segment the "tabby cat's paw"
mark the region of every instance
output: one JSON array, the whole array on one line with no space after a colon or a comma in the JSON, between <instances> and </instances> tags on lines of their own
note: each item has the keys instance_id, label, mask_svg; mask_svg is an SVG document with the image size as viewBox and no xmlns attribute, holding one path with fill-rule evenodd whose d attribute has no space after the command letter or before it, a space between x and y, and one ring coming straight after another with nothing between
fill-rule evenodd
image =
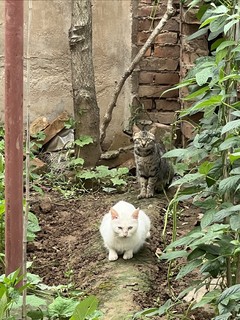
<instances>
[{"instance_id":1,"label":"tabby cat's paw","mask_svg":"<svg viewBox=\"0 0 240 320\"><path fill-rule=\"evenodd\" d=\"M146 198L146 193L140 193L137 197L137 199L141 199Z\"/></svg>"},{"instance_id":2,"label":"tabby cat's paw","mask_svg":"<svg viewBox=\"0 0 240 320\"><path fill-rule=\"evenodd\" d=\"M152 192L148 192L146 196L146 198L152 198L154 195L154 193Z\"/></svg>"}]
</instances>

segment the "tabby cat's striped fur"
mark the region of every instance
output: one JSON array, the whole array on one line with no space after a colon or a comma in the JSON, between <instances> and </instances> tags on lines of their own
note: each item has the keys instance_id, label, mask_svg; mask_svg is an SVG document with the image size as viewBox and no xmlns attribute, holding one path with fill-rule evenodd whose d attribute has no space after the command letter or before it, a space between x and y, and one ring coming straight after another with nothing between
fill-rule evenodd
<instances>
[{"instance_id":1,"label":"tabby cat's striped fur","mask_svg":"<svg viewBox=\"0 0 240 320\"><path fill-rule=\"evenodd\" d=\"M155 134L156 127L153 127L149 130L141 130L134 124L133 129L134 153L136 165L137 175L140 185L140 193L137 198L149 198L154 196L154 190L160 191L161 190L171 183L174 174L172 165L164 158L161 157L165 152L165 148L163 144L156 141Z\"/></svg>"}]
</instances>

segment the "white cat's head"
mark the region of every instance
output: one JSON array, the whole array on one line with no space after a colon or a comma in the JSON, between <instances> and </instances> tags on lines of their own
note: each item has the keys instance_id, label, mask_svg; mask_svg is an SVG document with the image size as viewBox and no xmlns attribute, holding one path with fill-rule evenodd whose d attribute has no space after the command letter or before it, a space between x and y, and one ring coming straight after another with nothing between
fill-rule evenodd
<instances>
[{"instance_id":1,"label":"white cat's head","mask_svg":"<svg viewBox=\"0 0 240 320\"><path fill-rule=\"evenodd\" d=\"M110 208L110 212L112 221L112 226L113 230L118 237L124 238L128 238L130 237L137 231L138 223L139 208L135 209L132 213L118 213L114 208Z\"/></svg>"}]
</instances>

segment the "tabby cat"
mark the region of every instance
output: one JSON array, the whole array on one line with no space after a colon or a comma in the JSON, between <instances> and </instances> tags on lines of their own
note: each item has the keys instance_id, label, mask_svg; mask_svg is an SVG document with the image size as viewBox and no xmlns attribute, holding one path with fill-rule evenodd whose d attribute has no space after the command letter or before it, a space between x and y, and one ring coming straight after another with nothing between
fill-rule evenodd
<instances>
[{"instance_id":1,"label":"tabby cat","mask_svg":"<svg viewBox=\"0 0 240 320\"><path fill-rule=\"evenodd\" d=\"M138 199L144 198L148 198L153 197L155 191L160 191L165 188L171 183L174 173L172 165L164 158L161 157L166 151L164 145L156 141L155 132L157 127L153 126L150 130L142 130L134 124L133 126L134 155L135 157L137 175L140 185L140 194L138 195Z\"/></svg>"},{"instance_id":2,"label":"tabby cat","mask_svg":"<svg viewBox=\"0 0 240 320\"><path fill-rule=\"evenodd\" d=\"M109 253L108 256L109 261L114 261L118 259L118 255L121 254L123 255L123 259L131 259L136 252L144 245L145 241L150 235L150 220L148 216L143 211L138 208L135 208L132 204L125 201L120 201L110 208L109 212L105 214L102 220L100 228L100 232L104 242L105 247L107 248Z\"/></svg>"}]
</instances>

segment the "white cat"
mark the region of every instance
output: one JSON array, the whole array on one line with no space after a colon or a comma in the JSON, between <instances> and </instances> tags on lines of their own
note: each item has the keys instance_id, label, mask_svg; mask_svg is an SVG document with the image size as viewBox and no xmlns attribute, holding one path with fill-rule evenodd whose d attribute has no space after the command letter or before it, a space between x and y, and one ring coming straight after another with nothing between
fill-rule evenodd
<instances>
[{"instance_id":1,"label":"white cat","mask_svg":"<svg viewBox=\"0 0 240 320\"><path fill-rule=\"evenodd\" d=\"M114 261L118 259L118 254L123 254L123 259L130 259L133 257L133 253L136 253L143 245L146 239L146 238L150 237L150 219L143 211L138 208L137 209L131 204L124 201L120 201L110 209L109 213L105 214L102 220L100 228L100 232L104 242L105 247L109 250L109 261Z\"/></svg>"}]
</instances>

